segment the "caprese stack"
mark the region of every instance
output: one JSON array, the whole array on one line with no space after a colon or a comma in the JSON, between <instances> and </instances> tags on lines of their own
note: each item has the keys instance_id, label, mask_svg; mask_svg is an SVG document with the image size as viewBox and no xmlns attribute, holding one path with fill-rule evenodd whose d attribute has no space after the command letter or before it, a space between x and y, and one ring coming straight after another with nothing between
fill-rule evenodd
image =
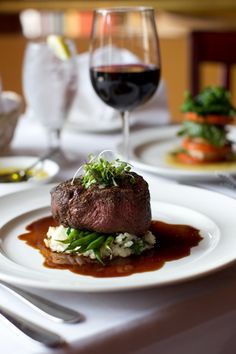
<instances>
[{"instance_id":1,"label":"caprese stack","mask_svg":"<svg viewBox=\"0 0 236 354\"><path fill-rule=\"evenodd\" d=\"M207 87L194 97L191 94L187 93L183 104L181 108L184 115L184 120L178 135L183 137L181 149L176 154L176 158L183 163L191 164L217 162L232 160L233 156L233 149L232 144L227 137L227 125L232 124L234 117L236 114L236 108L232 105L229 92L221 87Z\"/></svg>"}]
</instances>

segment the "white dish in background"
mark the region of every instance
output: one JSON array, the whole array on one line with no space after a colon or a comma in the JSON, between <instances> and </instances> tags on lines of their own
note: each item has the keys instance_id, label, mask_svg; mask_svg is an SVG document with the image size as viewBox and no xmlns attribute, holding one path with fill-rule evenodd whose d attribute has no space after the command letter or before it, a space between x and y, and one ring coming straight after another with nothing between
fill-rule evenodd
<instances>
[{"instance_id":1,"label":"white dish in background","mask_svg":"<svg viewBox=\"0 0 236 354\"><path fill-rule=\"evenodd\" d=\"M35 166L34 169L42 169L46 174L45 176L41 176L41 178L32 177L31 179L25 182L0 183L0 196L7 193L16 191L27 188L31 188L42 184L49 183L56 176L59 171L59 167L57 163L49 159L47 159ZM0 170L6 168L12 168L16 169L27 168L31 166L35 161L39 159L39 157L25 156L8 156L4 157L0 157Z\"/></svg>"},{"instance_id":2,"label":"white dish in background","mask_svg":"<svg viewBox=\"0 0 236 354\"><path fill-rule=\"evenodd\" d=\"M158 189L158 184L151 189L153 218L176 224L188 224L200 229L203 240L195 247L191 249L190 255L179 260L167 262L161 269L154 271L134 274L129 276L110 278L97 278L75 274L67 270L48 269L43 266L43 258L39 252L18 239L18 235L24 233L26 225L50 213L50 185L11 194L0 198L1 219L0 224L0 279L14 283L31 287L84 292L95 292L120 291L159 286L180 282L205 275L222 268L234 262L236 258L236 239L234 235L236 227L236 201L220 194L196 188L169 184L163 185Z\"/></svg>"},{"instance_id":3,"label":"white dish in background","mask_svg":"<svg viewBox=\"0 0 236 354\"><path fill-rule=\"evenodd\" d=\"M233 165L231 170L227 169L212 170L194 169L187 165L183 168L170 164L166 161L166 157L169 152L173 151L177 148L180 147L182 138L177 136L177 132L180 128L180 126L170 126L166 127L160 127L142 130L138 132L132 133L130 140L130 163L139 169L173 179L185 180L190 178L200 180L211 179L216 177L218 173L236 174L236 163ZM236 130L234 126L229 129L229 137L234 141L236 141ZM121 145L118 146L118 151L121 151Z\"/></svg>"}]
</instances>

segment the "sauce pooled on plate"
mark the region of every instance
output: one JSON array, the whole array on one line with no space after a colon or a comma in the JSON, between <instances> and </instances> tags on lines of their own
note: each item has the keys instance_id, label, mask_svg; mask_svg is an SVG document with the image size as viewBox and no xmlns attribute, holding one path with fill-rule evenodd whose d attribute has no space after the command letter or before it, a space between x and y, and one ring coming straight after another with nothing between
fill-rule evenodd
<instances>
[{"instance_id":1,"label":"sauce pooled on plate","mask_svg":"<svg viewBox=\"0 0 236 354\"><path fill-rule=\"evenodd\" d=\"M197 246L202 239L198 230L188 225L179 225L169 224L159 221L152 220L150 230L156 237L156 244L154 248L146 251L142 254L138 256L132 256L125 258L115 258L107 262L104 266L97 262L85 263L81 265L73 264L73 255L53 252L45 246L44 242L49 226L56 226L58 225L52 217L48 216L35 221L26 227L27 233L21 235L18 237L29 245L39 250L44 257L44 266L48 268L59 269L65 269L77 274L94 276L95 277L110 277L125 276L137 273L152 271L159 269L168 261L177 260L189 255L192 247Z\"/></svg>"}]
</instances>

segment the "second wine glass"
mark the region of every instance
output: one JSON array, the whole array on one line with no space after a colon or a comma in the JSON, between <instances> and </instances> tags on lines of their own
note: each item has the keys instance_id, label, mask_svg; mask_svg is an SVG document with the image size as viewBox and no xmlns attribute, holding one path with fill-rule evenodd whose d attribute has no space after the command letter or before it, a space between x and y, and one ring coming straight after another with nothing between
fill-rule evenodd
<instances>
[{"instance_id":1,"label":"second wine glass","mask_svg":"<svg viewBox=\"0 0 236 354\"><path fill-rule=\"evenodd\" d=\"M123 131L123 146L122 153L125 159L129 160L129 113L138 106L148 101L157 89L160 79L160 57L159 42L156 27L154 9L145 7L132 7L130 8L111 8L95 10L93 20L90 51L90 76L93 87L100 98L107 104L115 109L119 110L122 121Z\"/></svg>"}]
</instances>

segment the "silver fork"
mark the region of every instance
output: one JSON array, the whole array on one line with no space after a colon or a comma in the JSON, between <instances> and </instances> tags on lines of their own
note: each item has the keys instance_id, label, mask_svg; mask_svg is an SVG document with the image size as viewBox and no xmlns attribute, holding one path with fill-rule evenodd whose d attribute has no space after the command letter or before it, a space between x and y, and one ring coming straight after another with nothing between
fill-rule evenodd
<instances>
[{"instance_id":1,"label":"silver fork","mask_svg":"<svg viewBox=\"0 0 236 354\"><path fill-rule=\"evenodd\" d=\"M0 280L0 285L15 295L20 299L45 316L50 319L55 320L58 322L71 323L75 323L79 322L83 320L83 315L73 310L55 303L25 290L24 290Z\"/></svg>"},{"instance_id":2,"label":"silver fork","mask_svg":"<svg viewBox=\"0 0 236 354\"><path fill-rule=\"evenodd\" d=\"M221 173L217 173L216 176L220 178L224 184L234 189L236 189L236 181L235 177L229 174Z\"/></svg>"},{"instance_id":3,"label":"silver fork","mask_svg":"<svg viewBox=\"0 0 236 354\"><path fill-rule=\"evenodd\" d=\"M217 173L216 172L215 177L219 179L217 180L218 179L210 181L213 183L209 183L211 182L209 181L202 182L197 180L193 181L183 180L185 181L179 181L180 184L201 188L228 195L229 194L220 190L219 189L220 185L223 187L227 188L232 191L236 191L236 180L235 176L223 173ZM231 192L228 196L234 197ZM219 180L222 181L219 185L218 180Z\"/></svg>"}]
</instances>

